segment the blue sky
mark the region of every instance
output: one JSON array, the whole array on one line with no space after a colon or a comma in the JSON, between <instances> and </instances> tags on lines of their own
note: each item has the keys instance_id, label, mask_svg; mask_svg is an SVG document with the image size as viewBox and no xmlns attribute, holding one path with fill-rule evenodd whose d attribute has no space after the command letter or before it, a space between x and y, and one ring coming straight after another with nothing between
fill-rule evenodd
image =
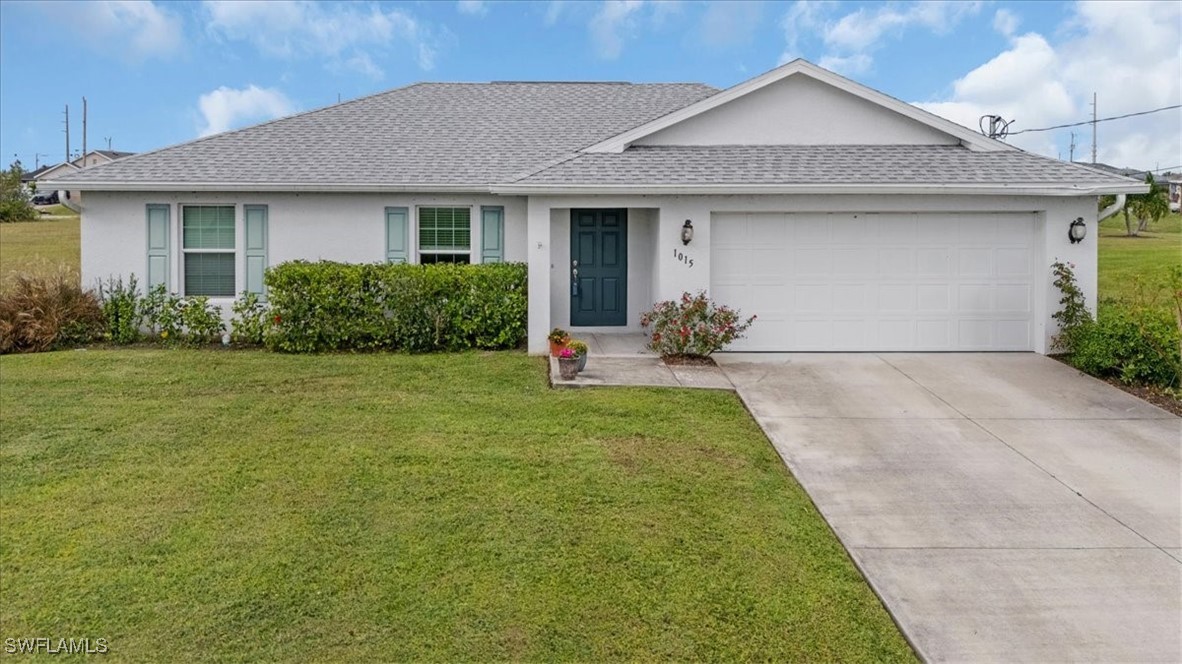
<instances>
[{"instance_id":1,"label":"blue sky","mask_svg":"<svg viewBox=\"0 0 1182 664\"><path fill-rule=\"evenodd\" d=\"M1182 3L930 2L699 2L611 0L604 2L399 2L395 3L213 2L0 2L0 153L7 164L16 154L26 166L63 159L62 108L71 105L71 149L81 148L81 97L89 101L89 146L141 152L216 132L420 81L568 80L698 81L724 88L801 56L904 100L972 126L983 112L1016 119L1014 130L1087 119L1092 91L1099 91L1101 117L1180 103ZM1101 124L1100 160L1157 169L1182 164L1182 112L1167 112L1139 119ZM1066 158L1070 131L1025 134L1011 140L1024 148ZM1078 158L1090 151L1090 129L1077 128Z\"/></svg>"}]
</instances>

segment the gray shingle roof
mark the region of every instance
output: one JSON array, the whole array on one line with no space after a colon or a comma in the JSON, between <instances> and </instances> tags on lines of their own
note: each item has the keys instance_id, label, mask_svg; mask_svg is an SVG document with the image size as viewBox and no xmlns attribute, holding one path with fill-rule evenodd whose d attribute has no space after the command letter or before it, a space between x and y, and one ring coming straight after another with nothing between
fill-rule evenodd
<instances>
[{"instance_id":1,"label":"gray shingle roof","mask_svg":"<svg viewBox=\"0 0 1182 664\"><path fill-rule=\"evenodd\" d=\"M61 178L61 182L166 183L384 184L484 185L512 180L514 176L712 95L717 90L702 84L566 83L423 83L159 150L128 157Z\"/></svg>"},{"instance_id":2,"label":"gray shingle roof","mask_svg":"<svg viewBox=\"0 0 1182 664\"><path fill-rule=\"evenodd\" d=\"M1059 185L1128 185L1130 180L1086 167L1020 151L976 152L957 146L883 145L841 145L819 146L799 145L737 146L633 146L621 153L583 153L519 179L514 184L528 185L571 184L603 185L824 184L961 184L976 185L1017 183Z\"/></svg>"}]
</instances>

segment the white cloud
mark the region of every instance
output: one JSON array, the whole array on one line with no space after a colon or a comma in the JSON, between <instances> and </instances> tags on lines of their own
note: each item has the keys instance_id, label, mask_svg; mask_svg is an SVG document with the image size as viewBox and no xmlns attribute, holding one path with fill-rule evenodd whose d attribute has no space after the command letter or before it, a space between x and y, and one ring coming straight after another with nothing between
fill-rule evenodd
<instances>
[{"instance_id":1,"label":"white cloud","mask_svg":"<svg viewBox=\"0 0 1182 664\"><path fill-rule=\"evenodd\" d=\"M34 5L52 19L55 26L63 26L75 33L91 47L99 51L113 53L127 60L139 60L155 57L169 57L181 51L185 43L182 20L165 7L149 1L144 2L129 0L94 0L77 2L42 2Z\"/></svg>"},{"instance_id":2,"label":"white cloud","mask_svg":"<svg viewBox=\"0 0 1182 664\"><path fill-rule=\"evenodd\" d=\"M947 32L966 16L976 12L980 9L980 2L958 2L933 1L929 2L916 2L906 6L890 4L880 5L873 9L864 8L843 17L825 29L824 40L829 47L849 52L863 51L877 46L885 34L900 34L906 29L913 26L923 26L938 34Z\"/></svg>"},{"instance_id":3,"label":"white cloud","mask_svg":"<svg viewBox=\"0 0 1182 664\"><path fill-rule=\"evenodd\" d=\"M487 14L489 9L487 3L483 0L458 0L457 5L457 10L463 14L475 16L482 16Z\"/></svg>"},{"instance_id":4,"label":"white cloud","mask_svg":"<svg viewBox=\"0 0 1182 664\"><path fill-rule=\"evenodd\" d=\"M834 2L819 2L815 0L797 0L790 8L781 21L781 25L784 29L786 46L780 57L779 65L786 63L801 56L800 43L802 37L816 33L823 24L823 15Z\"/></svg>"},{"instance_id":5,"label":"white cloud","mask_svg":"<svg viewBox=\"0 0 1182 664\"><path fill-rule=\"evenodd\" d=\"M250 123L263 121L291 114L294 110L294 105L281 91L271 88L261 88L250 84L247 88L235 89L223 86L200 96L198 102L198 108L204 123L200 130L200 136L207 136L243 126Z\"/></svg>"},{"instance_id":6,"label":"white cloud","mask_svg":"<svg viewBox=\"0 0 1182 664\"><path fill-rule=\"evenodd\" d=\"M369 52L387 53L396 44L408 44L420 68L433 69L440 36L406 12L398 9L385 9L376 5L334 4L309 2L305 0L279 0L262 2L255 0L205 0L208 31L221 38L252 43L262 54L282 58L328 58L332 60L350 60L363 54L376 69Z\"/></svg>"},{"instance_id":7,"label":"white cloud","mask_svg":"<svg viewBox=\"0 0 1182 664\"><path fill-rule=\"evenodd\" d=\"M871 68L873 61L870 55L862 54L856 54L848 56L835 56L831 55L823 56L817 64L822 67L849 77L865 73Z\"/></svg>"},{"instance_id":8,"label":"white cloud","mask_svg":"<svg viewBox=\"0 0 1182 664\"><path fill-rule=\"evenodd\" d=\"M1008 9L1003 8L996 10L993 21L993 27L996 31L1005 36L1011 36L1016 32L1020 22L1020 18Z\"/></svg>"},{"instance_id":9,"label":"white cloud","mask_svg":"<svg viewBox=\"0 0 1182 664\"><path fill-rule=\"evenodd\" d=\"M747 0L724 0L709 3L702 17L699 30L704 44L715 47L722 47L749 42L760 25L763 13L763 4L757 1Z\"/></svg>"},{"instance_id":10,"label":"white cloud","mask_svg":"<svg viewBox=\"0 0 1182 664\"><path fill-rule=\"evenodd\" d=\"M785 32L785 49L780 58L781 64L799 56L801 40L806 37L819 39L826 51L821 62L829 62L847 73L864 73L873 66L872 52L884 46L888 38L898 38L912 28L921 28L937 34L945 34L966 18L980 11L981 2L962 2L939 0L880 4L859 9L834 19L827 17L840 6L831 2L814 2L799 0L786 13L782 22Z\"/></svg>"},{"instance_id":11,"label":"white cloud","mask_svg":"<svg viewBox=\"0 0 1182 664\"><path fill-rule=\"evenodd\" d=\"M1131 2L1112 3L1081 3L1074 6L1071 17L1056 30L1057 44L1034 32L1012 37L1008 49L953 82L951 96L919 106L977 130L979 116L993 113L1014 121L1011 131L1083 121L1090 118L1092 93L1097 92L1100 118L1182 103L1182 5L1154 3L1138 6ZM1098 124L1098 160L1116 165L1146 168L1168 167L1182 163L1182 111L1171 111ZM1072 130L1076 135L1076 160L1090 159L1091 126L1085 125L1075 128L1010 136L1009 143L1046 155L1068 157Z\"/></svg>"},{"instance_id":12,"label":"white cloud","mask_svg":"<svg viewBox=\"0 0 1182 664\"><path fill-rule=\"evenodd\" d=\"M598 11L592 18L589 24L593 45L598 55L605 59L615 59L621 54L625 40L635 32L637 27L637 14L644 4L641 0L605 0Z\"/></svg>"}]
</instances>

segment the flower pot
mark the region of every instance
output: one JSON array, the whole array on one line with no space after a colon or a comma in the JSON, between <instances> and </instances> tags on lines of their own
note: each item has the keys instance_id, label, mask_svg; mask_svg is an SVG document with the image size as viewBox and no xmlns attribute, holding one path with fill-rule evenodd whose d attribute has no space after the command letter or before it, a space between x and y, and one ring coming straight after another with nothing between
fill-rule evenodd
<instances>
[{"instance_id":1,"label":"flower pot","mask_svg":"<svg viewBox=\"0 0 1182 664\"><path fill-rule=\"evenodd\" d=\"M588 354L584 353L577 356L577 371L581 372L585 370L587 364Z\"/></svg>"},{"instance_id":2,"label":"flower pot","mask_svg":"<svg viewBox=\"0 0 1182 664\"><path fill-rule=\"evenodd\" d=\"M578 358L558 358L560 375L563 380L572 380L576 378L578 371Z\"/></svg>"},{"instance_id":3,"label":"flower pot","mask_svg":"<svg viewBox=\"0 0 1182 664\"><path fill-rule=\"evenodd\" d=\"M558 357L560 353L566 346L569 341L569 337L561 342L549 341L550 353L552 357Z\"/></svg>"}]
</instances>

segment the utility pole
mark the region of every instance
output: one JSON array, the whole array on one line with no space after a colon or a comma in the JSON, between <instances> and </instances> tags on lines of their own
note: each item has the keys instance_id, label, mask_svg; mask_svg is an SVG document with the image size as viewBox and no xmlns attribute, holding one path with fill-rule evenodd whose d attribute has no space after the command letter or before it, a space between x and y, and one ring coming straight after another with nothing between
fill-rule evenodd
<instances>
[{"instance_id":1,"label":"utility pole","mask_svg":"<svg viewBox=\"0 0 1182 664\"><path fill-rule=\"evenodd\" d=\"M65 161L70 162L70 147L69 124L69 107L66 103L64 114L65 118L64 122L65 126Z\"/></svg>"},{"instance_id":2,"label":"utility pole","mask_svg":"<svg viewBox=\"0 0 1182 664\"><path fill-rule=\"evenodd\" d=\"M1071 137L1069 149L1069 161L1074 163L1074 152L1076 144L1075 140L1076 132L1070 132L1070 137Z\"/></svg>"},{"instance_id":3,"label":"utility pole","mask_svg":"<svg viewBox=\"0 0 1182 664\"><path fill-rule=\"evenodd\" d=\"M41 153L35 153L35 169L39 169L40 168L40 164L39 160L41 156L49 156L49 155Z\"/></svg>"},{"instance_id":4,"label":"utility pole","mask_svg":"<svg viewBox=\"0 0 1182 664\"><path fill-rule=\"evenodd\" d=\"M1097 162L1097 96L1094 91L1092 104L1093 108L1092 133L1092 150L1091 159L1093 165Z\"/></svg>"},{"instance_id":5,"label":"utility pole","mask_svg":"<svg viewBox=\"0 0 1182 664\"><path fill-rule=\"evenodd\" d=\"M108 152L112 150L111 146L112 144L112 137L104 137L106 142Z\"/></svg>"},{"instance_id":6,"label":"utility pole","mask_svg":"<svg viewBox=\"0 0 1182 664\"><path fill-rule=\"evenodd\" d=\"M85 97L82 97L82 161L83 159L82 167L86 167L87 143L87 101Z\"/></svg>"}]
</instances>

